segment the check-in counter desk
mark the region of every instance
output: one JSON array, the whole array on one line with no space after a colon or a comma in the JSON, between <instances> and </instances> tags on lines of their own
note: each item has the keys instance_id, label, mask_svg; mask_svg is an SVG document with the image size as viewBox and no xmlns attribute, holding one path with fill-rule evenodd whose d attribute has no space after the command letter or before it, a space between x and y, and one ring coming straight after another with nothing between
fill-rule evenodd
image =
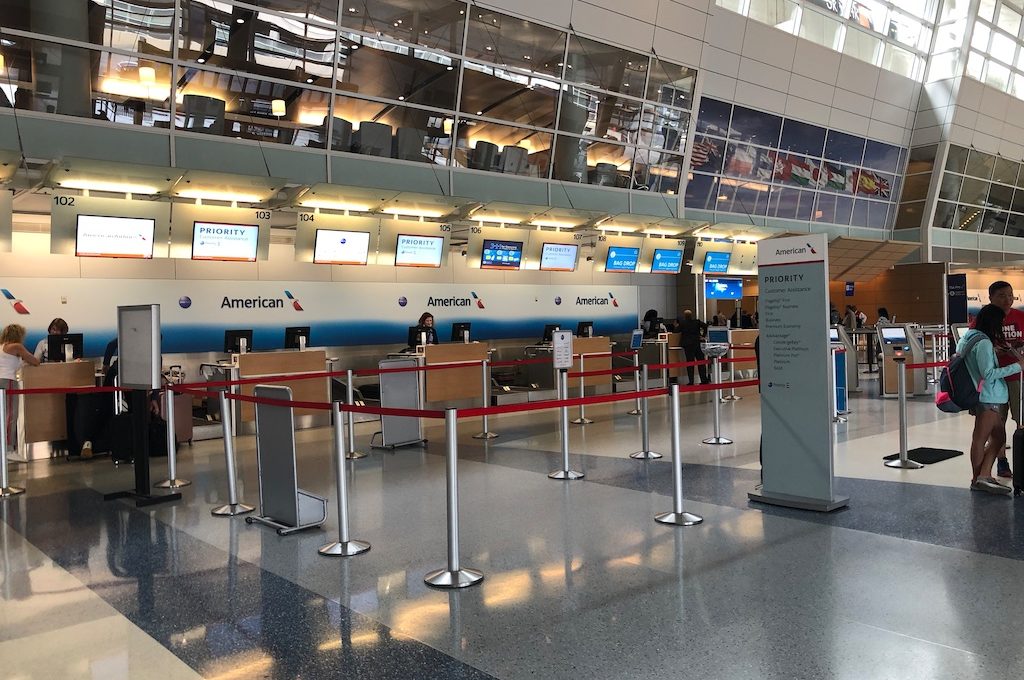
<instances>
[{"instance_id":1,"label":"check-in counter desk","mask_svg":"<svg viewBox=\"0 0 1024 680\"><path fill-rule=\"evenodd\" d=\"M63 440L67 438L65 399L65 394L32 394L21 395L19 404L18 443L16 458L26 460L49 457L49 450L44 447L35 447L31 444ZM78 361L67 363L45 363L38 366L22 366L20 388L29 389L67 387L90 387L96 385L95 364L91 361Z\"/></svg>"},{"instance_id":2,"label":"check-in counter desk","mask_svg":"<svg viewBox=\"0 0 1024 680\"><path fill-rule=\"evenodd\" d=\"M758 329L731 329L729 336L732 347L729 356L733 358L747 359L755 357L754 345L759 333ZM756 362L746 361L734 365L738 380L742 376L753 376L756 369ZM728 368L723 366L724 373L728 374Z\"/></svg>"},{"instance_id":3,"label":"check-in counter desk","mask_svg":"<svg viewBox=\"0 0 1024 680\"><path fill-rule=\"evenodd\" d=\"M274 352L257 352L235 355L231 364L219 366L233 379L245 379L303 373L325 372L329 367L325 350L286 350ZM330 387L328 378L300 379L272 383L292 388L292 400L325 403L330 401ZM255 404L239 401L234 403L235 432L249 434L254 433ZM295 408L294 413L297 428L305 428L329 424L330 416L328 411L313 409ZM253 394L254 384L238 386L233 391L249 396Z\"/></svg>"},{"instance_id":4,"label":"check-in counter desk","mask_svg":"<svg viewBox=\"0 0 1024 680\"><path fill-rule=\"evenodd\" d=\"M570 373L575 372L585 372L612 369L612 358L610 354L614 345L608 337L598 336L596 337L582 337L573 339L573 351L574 355L582 355L583 368L580 367L581 356L576 356ZM602 391L601 387L610 387L612 380L612 375L600 375L581 378L569 378L569 394L577 397L581 379L585 388L595 388L595 391ZM601 354L608 356L588 356Z\"/></svg>"},{"instance_id":5,"label":"check-in counter desk","mask_svg":"<svg viewBox=\"0 0 1024 680\"><path fill-rule=\"evenodd\" d=\"M468 362L476 362L463 368L453 368L429 371L425 371L425 402L442 402L472 399L478 404L482 398L483 379L481 366L477 363L489 358L489 345L483 341L471 343L453 343L433 345L427 345L424 349L423 361L426 366L441 364Z\"/></svg>"}]
</instances>

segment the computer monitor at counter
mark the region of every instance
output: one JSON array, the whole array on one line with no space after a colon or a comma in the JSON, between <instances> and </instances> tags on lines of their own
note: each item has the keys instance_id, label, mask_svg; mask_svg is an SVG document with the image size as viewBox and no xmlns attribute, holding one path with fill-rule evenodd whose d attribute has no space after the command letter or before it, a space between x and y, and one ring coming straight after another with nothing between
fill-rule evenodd
<instances>
[{"instance_id":1,"label":"computer monitor at counter","mask_svg":"<svg viewBox=\"0 0 1024 680\"><path fill-rule=\"evenodd\" d=\"M284 344L285 349L304 349L309 345L310 331L311 330L309 326L301 327L285 327Z\"/></svg>"},{"instance_id":2,"label":"computer monitor at counter","mask_svg":"<svg viewBox=\"0 0 1024 680\"><path fill-rule=\"evenodd\" d=\"M84 352L83 348L84 344L83 334L77 333L70 333L66 334L52 334L47 336L47 361L52 362L64 362L82 358ZM71 347L72 353L72 357L66 357L66 347Z\"/></svg>"},{"instance_id":3,"label":"computer monitor at counter","mask_svg":"<svg viewBox=\"0 0 1024 680\"><path fill-rule=\"evenodd\" d=\"M226 330L224 334L224 352L228 354L239 354L253 350L253 331L249 329L242 330L237 329L233 330ZM243 339L245 345L243 350L242 343Z\"/></svg>"},{"instance_id":4,"label":"computer monitor at counter","mask_svg":"<svg viewBox=\"0 0 1024 680\"><path fill-rule=\"evenodd\" d=\"M593 337L594 335L593 321L581 321L577 323L576 336L578 337Z\"/></svg>"},{"instance_id":5,"label":"computer monitor at counter","mask_svg":"<svg viewBox=\"0 0 1024 680\"><path fill-rule=\"evenodd\" d=\"M452 325L451 338L451 342L469 342L471 339L470 330L471 332L471 322L454 322Z\"/></svg>"},{"instance_id":6,"label":"computer monitor at counter","mask_svg":"<svg viewBox=\"0 0 1024 680\"><path fill-rule=\"evenodd\" d=\"M560 326L557 324L545 324L540 342L543 343L552 343L553 339L553 333L558 330L560 330Z\"/></svg>"}]
</instances>

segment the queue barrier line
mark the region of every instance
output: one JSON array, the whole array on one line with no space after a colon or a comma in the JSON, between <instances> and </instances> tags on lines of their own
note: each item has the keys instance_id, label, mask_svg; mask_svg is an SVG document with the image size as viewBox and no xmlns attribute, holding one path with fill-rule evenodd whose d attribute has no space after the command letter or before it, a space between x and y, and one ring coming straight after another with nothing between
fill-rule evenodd
<instances>
[{"instance_id":1,"label":"queue barrier line","mask_svg":"<svg viewBox=\"0 0 1024 680\"><path fill-rule=\"evenodd\" d=\"M736 357L728 358L724 357L719 359L719 362L723 364L736 363L749 363L757 361L756 357Z\"/></svg>"},{"instance_id":2,"label":"queue barrier line","mask_svg":"<svg viewBox=\"0 0 1024 680\"><path fill-rule=\"evenodd\" d=\"M905 367L907 370L922 369L940 367L944 367L948 365L949 362L941 361L939 362L933 362L913 364L906 364Z\"/></svg>"},{"instance_id":3,"label":"queue barrier line","mask_svg":"<svg viewBox=\"0 0 1024 680\"><path fill-rule=\"evenodd\" d=\"M567 377L571 379L576 378L591 377L609 375L614 375L622 373L634 373L638 371L637 367L630 366L626 367L609 369L603 369L580 372L569 373Z\"/></svg>"},{"instance_id":4,"label":"queue barrier line","mask_svg":"<svg viewBox=\"0 0 1024 680\"><path fill-rule=\"evenodd\" d=\"M683 362L656 364L652 364L646 365L649 371L691 367L702 366L707 366L711 364L710 360L704 359L706 360L698 360Z\"/></svg>"},{"instance_id":5,"label":"queue barrier line","mask_svg":"<svg viewBox=\"0 0 1024 680\"><path fill-rule=\"evenodd\" d=\"M459 416L474 417L485 415L492 415L533 411L592 404L609 403L646 397L663 396L669 392L665 389L634 391L580 398L575 398L548 400L482 408L460 409Z\"/></svg>"},{"instance_id":6,"label":"queue barrier line","mask_svg":"<svg viewBox=\"0 0 1024 680\"><path fill-rule=\"evenodd\" d=\"M124 392L132 391L128 388L111 386L81 386L79 387L62 387L36 388L8 389L6 394L13 395L54 394L64 393L69 394L103 393Z\"/></svg>"}]
</instances>

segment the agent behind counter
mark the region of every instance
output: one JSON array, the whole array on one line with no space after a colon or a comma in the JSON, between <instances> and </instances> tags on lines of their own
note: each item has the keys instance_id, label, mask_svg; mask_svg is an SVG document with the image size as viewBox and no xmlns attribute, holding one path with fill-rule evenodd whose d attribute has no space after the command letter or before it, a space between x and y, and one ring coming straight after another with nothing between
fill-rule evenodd
<instances>
[{"instance_id":1,"label":"agent behind counter","mask_svg":"<svg viewBox=\"0 0 1024 680\"><path fill-rule=\"evenodd\" d=\"M409 334L407 344L411 349L421 344L438 344L438 339L436 329L434 326L434 316L428 312L424 312L419 318L417 325L409 328ZM420 341L425 335L425 343Z\"/></svg>"}]
</instances>

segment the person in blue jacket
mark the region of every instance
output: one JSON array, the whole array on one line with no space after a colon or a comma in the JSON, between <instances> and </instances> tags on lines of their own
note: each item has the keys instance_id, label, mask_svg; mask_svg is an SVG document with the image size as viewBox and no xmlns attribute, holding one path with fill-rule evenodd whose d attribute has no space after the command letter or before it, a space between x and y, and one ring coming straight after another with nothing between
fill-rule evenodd
<instances>
[{"instance_id":1,"label":"person in blue jacket","mask_svg":"<svg viewBox=\"0 0 1024 680\"><path fill-rule=\"evenodd\" d=\"M976 317L975 326L964 334L957 346L957 353L964 357L968 371L979 389L979 404L970 411L975 418L971 449L972 479L970 489L998 494L1011 494L1010 488L997 482L992 475L992 468L997 456L1002 454L1006 442L1005 421L1009 395L1005 377L1020 372L1024 369L1024 358L1019 357L1015 363L999 367L995 352L995 344L1002 344L1004 311L993 303L984 306ZM985 336L975 342L971 340L980 334ZM972 342L970 350L966 355L962 352Z\"/></svg>"}]
</instances>

